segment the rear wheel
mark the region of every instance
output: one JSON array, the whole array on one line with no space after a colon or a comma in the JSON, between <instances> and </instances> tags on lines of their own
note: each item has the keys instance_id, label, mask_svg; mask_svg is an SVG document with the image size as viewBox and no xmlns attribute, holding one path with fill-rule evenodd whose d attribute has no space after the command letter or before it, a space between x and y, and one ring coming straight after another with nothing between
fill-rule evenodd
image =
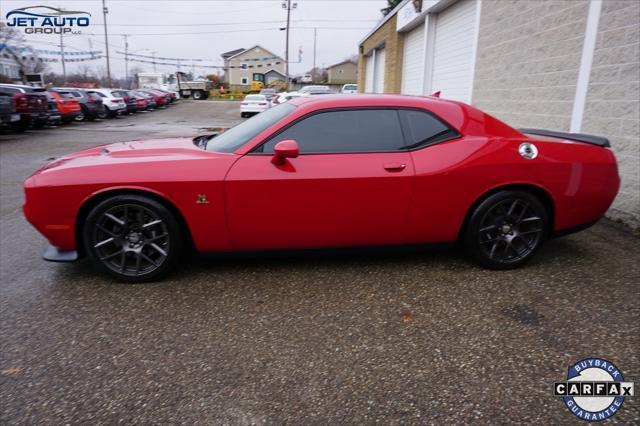
<instances>
[{"instance_id":1,"label":"rear wheel","mask_svg":"<svg viewBox=\"0 0 640 426\"><path fill-rule=\"evenodd\" d=\"M74 120L78 122L84 121L87 116L86 109L86 107L82 106L80 111L79 114L74 117Z\"/></svg>"},{"instance_id":2,"label":"rear wheel","mask_svg":"<svg viewBox=\"0 0 640 426\"><path fill-rule=\"evenodd\" d=\"M201 91L194 91L192 96L194 100L200 100L204 99L204 93Z\"/></svg>"},{"instance_id":3,"label":"rear wheel","mask_svg":"<svg viewBox=\"0 0 640 426\"><path fill-rule=\"evenodd\" d=\"M549 223L547 211L538 198L527 192L516 190L505 190L491 195L479 204L473 212L465 233L464 243L468 252L483 265L492 269L510 269L518 267L531 258L537 251L547 235Z\"/></svg>"},{"instance_id":4,"label":"rear wheel","mask_svg":"<svg viewBox=\"0 0 640 426\"><path fill-rule=\"evenodd\" d=\"M183 241L178 223L172 213L160 203L148 197L136 195L120 195L105 200L91 210L83 227L83 234L85 249L94 263L100 268L120 281L132 283L153 281L160 279L170 272L175 264L182 249Z\"/></svg>"},{"instance_id":5,"label":"rear wheel","mask_svg":"<svg viewBox=\"0 0 640 426\"><path fill-rule=\"evenodd\" d=\"M106 106L102 106L99 110L97 117L100 119L104 119L108 117L108 110Z\"/></svg>"}]
</instances>

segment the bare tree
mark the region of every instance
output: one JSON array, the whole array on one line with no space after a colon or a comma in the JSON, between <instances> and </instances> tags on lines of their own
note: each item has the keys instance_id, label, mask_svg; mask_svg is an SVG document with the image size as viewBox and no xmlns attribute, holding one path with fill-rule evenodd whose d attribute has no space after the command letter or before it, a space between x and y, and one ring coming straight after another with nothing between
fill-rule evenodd
<instances>
[{"instance_id":1,"label":"bare tree","mask_svg":"<svg viewBox=\"0 0 640 426\"><path fill-rule=\"evenodd\" d=\"M26 73L38 73L47 71L48 65L34 52L32 52L27 55L22 55L20 51L15 50L27 47L24 36L16 28L7 26L5 23L0 22L0 44L8 46L4 51L13 56L20 67L20 73L22 77Z\"/></svg>"}]
</instances>

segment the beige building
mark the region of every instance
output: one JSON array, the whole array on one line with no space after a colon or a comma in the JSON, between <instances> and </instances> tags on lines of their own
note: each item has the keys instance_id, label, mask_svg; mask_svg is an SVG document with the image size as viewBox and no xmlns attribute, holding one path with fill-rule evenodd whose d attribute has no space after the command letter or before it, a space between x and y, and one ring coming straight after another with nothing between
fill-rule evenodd
<instances>
[{"instance_id":1,"label":"beige building","mask_svg":"<svg viewBox=\"0 0 640 426\"><path fill-rule=\"evenodd\" d=\"M357 83L357 63L350 60L347 60L342 62L332 65L327 68L328 80L328 84L336 84Z\"/></svg>"},{"instance_id":2,"label":"beige building","mask_svg":"<svg viewBox=\"0 0 640 426\"><path fill-rule=\"evenodd\" d=\"M640 0L481 0L404 0L360 42L359 87L367 92L425 95L440 91L442 97L471 103L515 127L533 127L601 135L609 138L618 161L622 183L620 192L608 214L612 218L621 220L636 229L640 224L640 63Z\"/></svg>"},{"instance_id":3,"label":"beige building","mask_svg":"<svg viewBox=\"0 0 640 426\"><path fill-rule=\"evenodd\" d=\"M221 55L224 61L225 71L225 82L227 86L241 90L248 89L253 80L265 82L265 74L271 76L275 73L284 76L285 68L285 61L280 57L260 46L256 45L248 49L239 49L224 53Z\"/></svg>"}]
</instances>

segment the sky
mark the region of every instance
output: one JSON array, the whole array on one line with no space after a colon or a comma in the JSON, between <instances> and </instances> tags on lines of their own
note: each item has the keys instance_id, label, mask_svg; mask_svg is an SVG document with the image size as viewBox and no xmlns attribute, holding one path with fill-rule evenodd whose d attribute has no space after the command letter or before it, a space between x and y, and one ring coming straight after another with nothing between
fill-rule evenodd
<instances>
[{"instance_id":1,"label":"sky","mask_svg":"<svg viewBox=\"0 0 640 426\"><path fill-rule=\"evenodd\" d=\"M198 1L106 0L112 77L124 77L125 71L124 55L115 52L124 50L124 34L128 34L129 52L143 55L172 58L192 58L207 59L204 64L223 65L220 53L241 48L249 48L257 44L284 58L285 32L278 29L286 25L286 10L282 6L282 1L266 0L202 0ZM328 66L357 54L358 43L376 24L382 17L380 10L387 5L385 0L296 0L297 7L291 11L290 40L290 62L298 62L298 50L302 48L302 63L290 63L290 75L297 75L311 69L313 64L314 26L317 28L316 62L318 66ZM105 50L104 31L101 0L64 1L22 0L0 0L0 12L3 23L7 12L17 8L42 5L91 13L91 24L79 34L64 36L65 51L92 50ZM59 35L26 34L25 39L33 48L59 50L55 45L60 43ZM106 59L67 64L67 74L89 64L95 71L106 66ZM142 71L153 72L153 64L129 62L129 68L138 67ZM195 75L205 75L216 71L195 67ZM49 63L49 70L61 73L61 63ZM157 65L157 71L174 72L174 66ZM191 71L190 62L184 62L183 71Z\"/></svg>"}]
</instances>

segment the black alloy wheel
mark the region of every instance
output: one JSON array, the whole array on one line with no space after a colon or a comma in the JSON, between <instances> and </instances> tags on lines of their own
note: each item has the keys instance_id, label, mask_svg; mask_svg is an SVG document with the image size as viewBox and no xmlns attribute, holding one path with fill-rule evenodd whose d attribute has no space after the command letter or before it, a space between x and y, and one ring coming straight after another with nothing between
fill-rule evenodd
<instances>
[{"instance_id":1,"label":"black alloy wheel","mask_svg":"<svg viewBox=\"0 0 640 426\"><path fill-rule=\"evenodd\" d=\"M179 226L172 214L160 203L150 198L136 195L124 195L112 197L98 204L90 213L85 223L84 230L85 249L95 263L108 273L123 282L145 282L159 279L167 274L173 266L182 249L182 238Z\"/></svg>"},{"instance_id":2,"label":"black alloy wheel","mask_svg":"<svg viewBox=\"0 0 640 426\"><path fill-rule=\"evenodd\" d=\"M482 265L494 269L510 269L518 267L533 256L547 236L548 230L548 213L538 198L527 192L514 190L505 190L491 195L474 210L465 235L465 245L467 249Z\"/></svg>"}]
</instances>

